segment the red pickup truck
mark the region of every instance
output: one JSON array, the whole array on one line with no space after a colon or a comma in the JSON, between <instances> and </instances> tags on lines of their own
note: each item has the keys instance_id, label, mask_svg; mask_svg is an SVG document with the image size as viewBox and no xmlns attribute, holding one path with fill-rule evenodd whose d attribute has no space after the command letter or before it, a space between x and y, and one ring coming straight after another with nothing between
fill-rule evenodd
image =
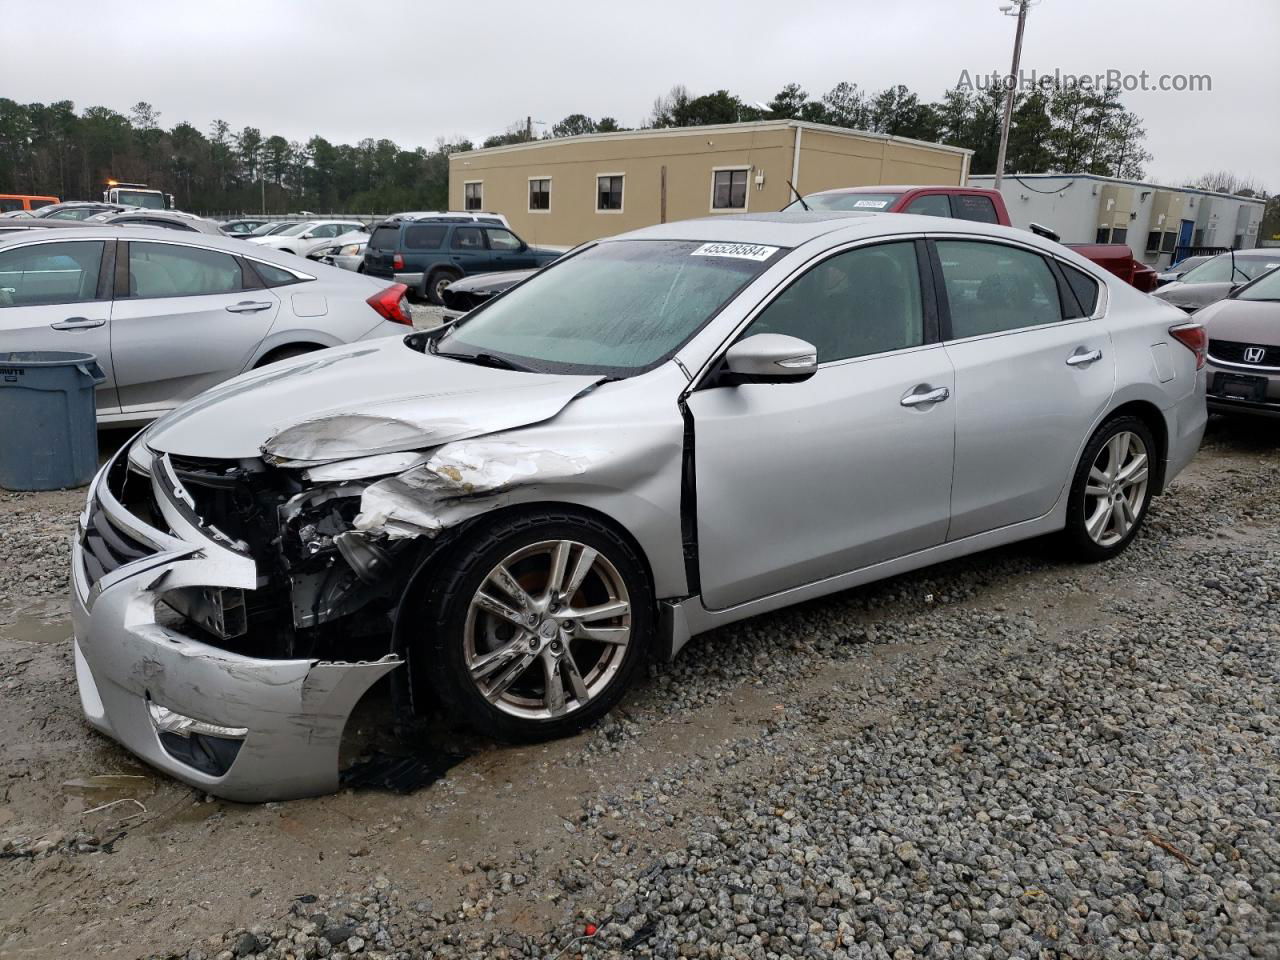
<instances>
[{"instance_id":1,"label":"red pickup truck","mask_svg":"<svg viewBox=\"0 0 1280 960\"><path fill-rule=\"evenodd\" d=\"M946 217L1013 226L1001 193L996 190L939 185L929 186L886 186L882 185L834 189L806 195L783 208L875 212L897 212ZM1127 244L1069 244L1065 245L1140 290L1150 292L1156 288L1157 271L1134 259ZM1033 227L1033 231L1056 240L1057 236L1047 229Z\"/></svg>"}]
</instances>

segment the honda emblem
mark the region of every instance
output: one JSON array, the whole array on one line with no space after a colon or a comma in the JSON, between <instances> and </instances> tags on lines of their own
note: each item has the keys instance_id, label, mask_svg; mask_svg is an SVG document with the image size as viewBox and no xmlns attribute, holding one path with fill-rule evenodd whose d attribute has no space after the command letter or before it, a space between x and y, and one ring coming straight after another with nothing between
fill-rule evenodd
<instances>
[{"instance_id":1,"label":"honda emblem","mask_svg":"<svg viewBox=\"0 0 1280 960\"><path fill-rule=\"evenodd\" d=\"M1244 360L1249 363L1257 364L1262 362L1266 353L1266 348L1258 346L1245 347L1244 354Z\"/></svg>"}]
</instances>

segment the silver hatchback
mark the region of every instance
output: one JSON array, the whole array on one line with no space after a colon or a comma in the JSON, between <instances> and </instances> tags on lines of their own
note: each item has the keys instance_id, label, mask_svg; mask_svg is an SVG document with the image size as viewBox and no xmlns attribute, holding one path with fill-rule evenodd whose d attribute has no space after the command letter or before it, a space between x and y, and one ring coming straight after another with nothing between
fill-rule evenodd
<instances>
[{"instance_id":1,"label":"silver hatchback","mask_svg":"<svg viewBox=\"0 0 1280 960\"><path fill-rule=\"evenodd\" d=\"M98 423L121 425L147 422L222 381L262 365L326 347L409 332L411 320L403 286L359 276L224 237L143 227L87 225L0 235L0 348L7 350L63 350L95 354L108 378L96 390Z\"/></svg>"},{"instance_id":2,"label":"silver hatchback","mask_svg":"<svg viewBox=\"0 0 1280 960\"><path fill-rule=\"evenodd\" d=\"M336 787L340 737L354 703L388 673L410 694L401 701L502 739L529 740L565 735L604 715L651 657L673 657L692 635L766 611L1012 541L1055 533L1084 559L1113 558L1136 536L1151 502L1193 457L1205 426L1204 328L1059 245L1010 228L939 218L813 212L739 216L668 224L585 245L450 325L404 338L331 350L237 378L158 421L106 466L92 486L72 562L77 676L88 719L152 764L213 794L245 800L309 795Z\"/></svg>"}]
</instances>

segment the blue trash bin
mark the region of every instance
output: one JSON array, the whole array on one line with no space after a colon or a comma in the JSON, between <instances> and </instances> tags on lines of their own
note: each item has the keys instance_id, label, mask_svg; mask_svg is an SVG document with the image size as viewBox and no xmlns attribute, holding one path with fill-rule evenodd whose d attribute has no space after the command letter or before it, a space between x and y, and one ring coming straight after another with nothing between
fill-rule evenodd
<instances>
[{"instance_id":1,"label":"blue trash bin","mask_svg":"<svg viewBox=\"0 0 1280 960\"><path fill-rule=\"evenodd\" d=\"M87 485L98 467L95 387L106 378L94 355L88 353L43 351L0 352L0 486L10 490L47 490Z\"/></svg>"}]
</instances>

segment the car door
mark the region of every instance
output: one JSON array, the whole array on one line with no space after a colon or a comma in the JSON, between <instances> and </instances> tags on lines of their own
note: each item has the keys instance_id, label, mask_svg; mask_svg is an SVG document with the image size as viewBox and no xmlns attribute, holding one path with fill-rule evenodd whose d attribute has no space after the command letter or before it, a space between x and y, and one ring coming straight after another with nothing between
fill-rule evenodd
<instances>
[{"instance_id":1,"label":"car door","mask_svg":"<svg viewBox=\"0 0 1280 960\"><path fill-rule=\"evenodd\" d=\"M1110 338L1102 320L1086 317L1050 259L1032 248L992 240L937 237L932 243L941 284L943 335L955 372L956 454L949 539L959 539L1041 516L1051 510L1071 477L1078 453L1094 422L1106 408L1114 391L1115 363Z\"/></svg>"},{"instance_id":2,"label":"car door","mask_svg":"<svg viewBox=\"0 0 1280 960\"><path fill-rule=\"evenodd\" d=\"M242 371L271 327L281 303L244 261L227 253L183 242L121 241L116 274L116 294L111 313L111 346L122 413L145 413L163 411Z\"/></svg>"},{"instance_id":3,"label":"car door","mask_svg":"<svg viewBox=\"0 0 1280 960\"><path fill-rule=\"evenodd\" d=\"M537 260L527 245L511 231L503 228L484 228L492 257L492 269L499 271L537 267Z\"/></svg>"},{"instance_id":4,"label":"car door","mask_svg":"<svg viewBox=\"0 0 1280 960\"><path fill-rule=\"evenodd\" d=\"M464 274L482 273L493 269L490 251L485 241L483 228L470 226L461 226L453 228L449 253L451 262Z\"/></svg>"},{"instance_id":5,"label":"car door","mask_svg":"<svg viewBox=\"0 0 1280 960\"><path fill-rule=\"evenodd\" d=\"M762 332L796 336L816 346L819 366L813 377L801 382L712 386L692 392L686 403L693 420L697 526L702 597L709 608L720 609L941 544L947 532L955 424L952 363L937 338L934 291L920 280L928 268L923 241L906 240L842 249L811 265L761 308L738 339Z\"/></svg>"},{"instance_id":6,"label":"car door","mask_svg":"<svg viewBox=\"0 0 1280 960\"><path fill-rule=\"evenodd\" d=\"M82 352L94 355L107 377L94 393L98 414L116 413L119 409L110 351L111 279L116 240L100 240L38 241L0 249L0 348L4 351L57 351Z\"/></svg>"}]
</instances>

